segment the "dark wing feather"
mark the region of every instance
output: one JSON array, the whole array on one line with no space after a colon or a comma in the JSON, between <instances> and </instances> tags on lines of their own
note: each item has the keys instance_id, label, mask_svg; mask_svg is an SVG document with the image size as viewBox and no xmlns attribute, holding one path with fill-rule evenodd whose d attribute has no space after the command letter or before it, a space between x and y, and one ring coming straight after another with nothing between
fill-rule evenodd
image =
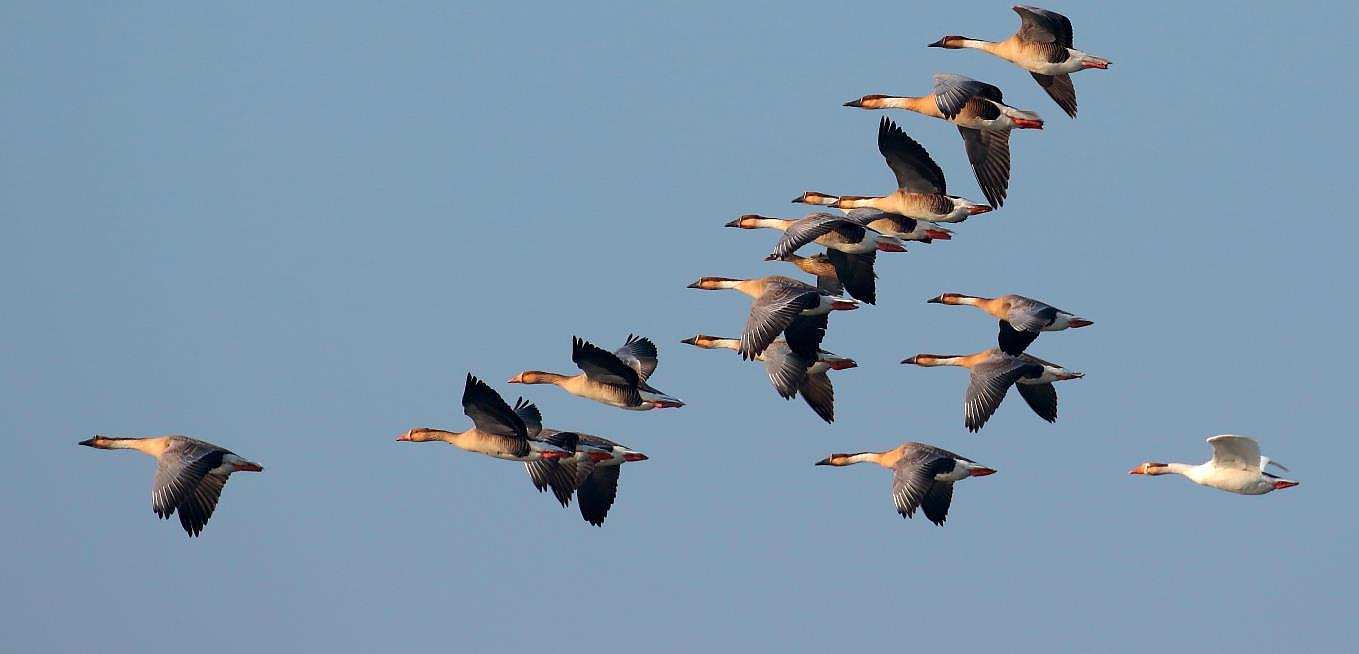
<instances>
[{"instance_id":1,"label":"dark wing feather","mask_svg":"<svg viewBox=\"0 0 1359 654\"><path fill-rule=\"evenodd\" d=\"M772 260L786 257L802 247L832 232L839 233L846 242L857 242L863 239L864 227L851 220L829 213L815 213L795 221L785 230L768 258Z\"/></svg>"},{"instance_id":2,"label":"dark wing feather","mask_svg":"<svg viewBox=\"0 0 1359 654\"><path fill-rule=\"evenodd\" d=\"M976 432L983 426L999 406L1008 390L1018 379L1026 377L1036 377L1042 374L1042 366L1023 362L1016 358L1007 356L996 360L988 361L978 364L972 368L969 386L966 391L964 404L965 424L969 431Z\"/></svg>"},{"instance_id":3,"label":"dark wing feather","mask_svg":"<svg viewBox=\"0 0 1359 654\"><path fill-rule=\"evenodd\" d=\"M945 194L947 190L943 172L920 144L905 134L902 129L886 117L882 117L878 134L878 144L879 150L897 179L898 187L909 192L927 194Z\"/></svg>"},{"instance_id":4,"label":"dark wing feather","mask_svg":"<svg viewBox=\"0 0 1359 654\"><path fill-rule=\"evenodd\" d=\"M920 506L928 520L939 526L943 526L951 504L954 482L935 481L929 490L922 499Z\"/></svg>"},{"instance_id":5,"label":"dark wing feather","mask_svg":"<svg viewBox=\"0 0 1359 654\"><path fill-rule=\"evenodd\" d=\"M1057 415L1057 407L1058 399L1054 385L1050 383L1042 384L1035 384L1017 383L1016 387L1020 394L1032 410L1040 417L1048 422L1055 422Z\"/></svg>"},{"instance_id":6,"label":"dark wing feather","mask_svg":"<svg viewBox=\"0 0 1359 654\"><path fill-rule=\"evenodd\" d=\"M589 523L598 527L602 525L616 497L621 465L597 466L586 478L577 490L578 504L582 517Z\"/></svg>"},{"instance_id":7,"label":"dark wing feather","mask_svg":"<svg viewBox=\"0 0 1359 654\"><path fill-rule=\"evenodd\" d=\"M876 300L875 280L877 276L874 270L874 265L876 258L876 250L861 254L850 254L829 248L826 254L836 271L837 278L852 297L870 304L875 304Z\"/></svg>"},{"instance_id":8,"label":"dark wing feather","mask_svg":"<svg viewBox=\"0 0 1359 654\"><path fill-rule=\"evenodd\" d=\"M821 373L806 375L799 389L803 399L812 410L827 423L834 423L834 390L828 374L822 371Z\"/></svg>"},{"instance_id":9,"label":"dark wing feather","mask_svg":"<svg viewBox=\"0 0 1359 654\"><path fill-rule=\"evenodd\" d=\"M181 525L191 538L199 535L212 515L218 502L222 490L227 480L227 475L209 474L202 478L192 492L181 501L178 507L178 514Z\"/></svg>"},{"instance_id":10,"label":"dark wing feather","mask_svg":"<svg viewBox=\"0 0 1359 654\"><path fill-rule=\"evenodd\" d=\"M953 119L973 97L980 97L998 102L1002 102L1002 92L998 87L960 75L952 74L935 74L933 90L936 100L936 106L946 119Z\"/></svg>"},{"instance_id":11,"label":"dark wing feather","mask_svg":"<svg viewBox=\"0 0 1359 654\"><path fill-rule=\"evenodd\" d=\"M526 400L521 397L517 399L516 403L513 410L520 418L524 422L527 436L534 437L538 435L542 430L542 418L539 409L531 402Z\"/></svg>"},{"instance_id":12,"label":"dark wing feather","mask_svg":"<svg viewBox=\"0 0 1359 654\"><path fill-rule=\"evenodd\" d=\"M482 381L468 373L462 401L464 412L473 422L479 432L522 439L527 439L527 428L524 421L505 401L499 394ZM523 448L527 453L527 441Z\"/></svg>"},{"instance_id":13,"label":"dark wing feather","mask_svg":"<svg viewBox=\"0 0 1359 654\"><path fill-rule=\"evenodd\" d=\"M1039 332L1033 332L1017 330L1006 320L999 320L998 346L1004 352L1011 355L1018 356L1039 336Z\"/></svg>"},{"instance_id":14,"label":"dark wing feather","mask_svg":"<svg viewBox=\"0 0 1359 654\"><path fill-rule=\"evenodd\" d=\"M1031 73L1034 78L1048 94L1070 117L1075 118L1077 114L1077 102L1074 86L1069 75L1063 74L1054 76Z\"/></svg>"},{"instance_id":15,"label":"dark wing feather","mask_svg":"<svg viewBox=\"0 0 1359 654\"><path fill-rule=\"evenodd\" d=\"M658 366L658 351L656 345L649 338L636 336L630 334L622 347L615 351L615 355L626 364L635 370L641 380L647 380Z\"/></svg>"},{"instance_id":16,"label":"dark wing feather","mask_svg":"<svg viewBox=\"0 0 1359 654\"><path fill-rule=\"evenodd\" d=\"M814 316L796 316L784 331L784 338L790 350L800 355L815 360L828 325L828 313Z\"/></svg>"},{"instance_id":17,"label":"dark wing feather","mask_svg":"<svg viewBox=\"0 0 1359 654\"><path fill-rule=\"evenodd\" d=\"M592 380L604 384L627 387L636 387L640 380L638 371L628 365L615 354L602 349L583 339L573 336L573 346L572 361Z\"/></svg>"},{"instance_id":18,"label":"dark wing feather","mask_svg":"<svg viewBox=\"0 0 1359 654\"><path fill-rule=\"evenodd\" d=\"M964 141L968 158L980 187L988 201L994 207L1002 206L1007 195L1010 176L1009 131L980 130L959 126L958 129Z\"/></svg>"},{"instance_id":19,"label":"dark wing feather","mask_svg":"<svg viewBox=\"0 0 1359 654\"><path fill-rule=\"evenodd\" d=\"M1070 20L1063 15L1052 11L1030 6L1017 5L1012 8L1021 16L1021 26L1018 33L1021 40L1039 43L1052 43L1064 48L1073 48L1073 30Z\"/></svg>"}]
</instances>

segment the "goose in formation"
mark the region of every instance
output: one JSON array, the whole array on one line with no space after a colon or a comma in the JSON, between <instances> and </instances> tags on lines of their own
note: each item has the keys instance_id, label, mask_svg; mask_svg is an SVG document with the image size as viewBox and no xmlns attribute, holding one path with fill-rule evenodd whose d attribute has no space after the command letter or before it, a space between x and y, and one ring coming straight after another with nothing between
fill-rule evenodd
<instances>
[{"instance_id":1,"label":"goose in formation","mask_svg":"<svg viewBox=\"0 0 1359 654\"><path fill-rule=\"evenodd\" d=\"M834 266L825 252L805 257L792 252L781 258L782 261L791 263L804 272L816 277L818 290L831 295L839 295L845 292L843 285L839 280Z\"/></svg>"},{"instance_id":2,"label":"goose in formation","mask_svg":"<svg viewBox=\"0 0 1359 654\"><path fill-rule=\"evenodd\" d=\"M78 444L99 449L133 449L153 457L158 461L152 491L152 507L158 518L167 519L177 511L182 527L190 537L198 537L214 512L221 492L230 475L235 472L260 472L264 469L258 464L247 460L220 446L182 435L126 438L97 435Z\"/></svg>"},{"instance_id":3,"label":"goose in formation","mask_svg":"<svg viewBox=\"0 0 1359 654\"><path fill-rule=\"evenodd\" d=\"M1088 326L1093 322L1039 301L1022 296L1011 294L993 298L976 297L955 293L944 293L928 300L928 303L974 306L999 319L998 346L1004 353L1018 356L1044 331L1057 331Z\"/></svg>"},{"instance_id":4,"label":"goose in formation","mask_svg":"<svg viewBox=\"0 0 1359 654\"><path fill-rule=\"evenodd\" d=\"M653 342L648 338L629 335L624 345L614 352L609 352L577 337L572 338L572 360L583 372L573 376L533 370L521 372L510 379L508 383L537 384L552 384L573 395L623 409L642 411L661 408L675 408L684 406L684 402L650 386L648 381L658 364L658 352Z\"/></svg>"},{"instance_id":5,"label":"goose in formation","mask_svg":"<svg viewBox=\"0 0 1359 654\"><path fill-rule=\"evenodd\" d=\"M511 461L534 461L544 459L558 459L569 456L573 453L538 437L542 429L540 413L535 405L520 398L513 408L494 390L482 381L469 373L466 380L462 401L464 414L473 421L473 428L462 432L453 432L430 428L412 428L395 439L399 442L423 442L442 441L467 451Z\"/></svg>"},{"instance_id":6,"label":"goose in formation","mask_svg":"<svg viewBox=\"0 0 1359 654\"><path fill-rule=\"evenodd\" d=\"M577 497L579 510L585 521L596 526L602 525L616 497L622 463L648 460L647 455L602 437L586 434L578 434L578 446L591 449L590 457L525 463L530 479L539 491L551 488L556 499L565 507L569 505L573 494Z\"/></svg>"},{"instance_id":7,"label":"goose in formation","mask_svg":"<svg viewBox=\"0 0 1359 654\"><path fill-rule=\"evenodd\" d=\"M1068 115L1074 118L1077 112L1076 94L1069 74L1088 68L1108 69L1111 61L1073 49L1073 29L1068 18L1055 12L1031 6L1017 5L1012 8L1021 18L1020 30L1003 41L994 42L953 35L943 37L928 46L950 49L968 48L981 50L1006 60L1030 72L1036 81Z\"/></svg>"},{"instance_id":8,"label":"goose in formation","mask_svg":"<svg viewBox=\"0 0 1359 654\"><path fill-rule=\"evenodd\" d=\"M917 508L922 509L927 519L941 527L945 521L952 501L954 483L969 477L979 477L993 474L995 470L948 451L923 443L907 442L895 448L882 452L863 452L855 454L832 454L814 465L845 466L870 461L893 471L892 497L898 513L904 518L912 518Z\"/></svg>"},{"instance_id":9,"label":"goose in formation","mask_svg":"<svg viewBox=\"0 0 1359 654\"><path fill-rule=\"evenodd\" d=\"M835 196L813 191L805 192L792 202L836 207L843 209L870 208L907 217L939 223L961 222L973 215L991 211L993 207L974 203L964 198L948 195L944 174L922 146L908 136L885 115L881 120L878 135L878 149L897 179L898 189L890 194L876 197L854 196Z\"/></svg>"},{"instance_id":10,"label":"goose in formation","mask_svg":"<svg viewBox=\"0 0 1359 654\"><path fill-rule=\"evenodd\" d=\"M831 370L842 370L857 367L857 363L852 359L842 357L818 348L814 357L806 356L792 351L783 339L777 339L756 358L763 362L770 382L781 397L788 399L800 394L809 407L828 424L834 422L834 388L827 373ZM723 338L699 334L681 342L705 349L728 349L739 352L741 342L737 339Z\"/></svg>"},{"instance_id":11,"label":"goose in formation","mask_svg":"<svg viewBox=\"0 0 1359 654\"><path fill-rule=\"evenodd\" d=\"M1013 108L1003 103L1002 92L997 87L961 75L935 74L933 91L929 95L918 97L903 97L879 95L869 95L844 103L846 107L869 109L898 108L949 121L956 125L964 142L967 155L979 184L989 203L996 208L1002 206L1006 197L1010 178L1010 161L1009 142L1011 130L1015 128L1042 129L1043 121L1037 114Z\"/></svg>"},{"instance_id":12,"label":"goose in formation","mask_svg":"<svg viewBox=\"0 0 1359 654\"><path fill-rule=\"evenodd\" d=\"M972 432L980 430L1001 403L1011 386L1016 386L1029 407L1040 417L1049 422L1056 421L1058 397L1052 383L1061 380L1079 379L1085 375L1026 354L1015 356L1007 354L996 347L969 355L943 355L921 354L905 359L902 363L928 367L939 366L958 366L970 369L970 382L965 392L964 403L965 426Z\"/></svg>"},{"instance_id":13,"label":"goose in formation","mask_svg":"<svg viewBox=\"0 0 1359 654\"><path fill-rule=\"evenodd\" d=\"M703 277L687 287L704 290L735 289L753 299L751 310L741 337L739 351L744 359L751 360L756 358L782 333L789 348L803 356L815 357L825 333L829 312L836 310L852 310L858 307L858 301L832 295L800 281L781 276L770 276L745 280L719 277Z\"/></svg>"},{"instance_id":14,"label":"goose in formation","mask_svg":"<svg viewBox=\"0 0 1359 654\"><path fill-rule=\"evenodd\" d=\"M813 242L827 247L826 256L835 271L837 279L853 298L875 305L875 263L877 251L904 252L904 248L898 239L883 236L849 218L819 211L797 220L771 218L755 215L745 215L727 223L727 227L746 229L766 228L780 230L783 234L766 260L784 259L803 246Z\"/></svg>"},{"instance_id":15,"label":"goose in formation","mask_svg":"<svg viewBox=\"0 0 1359 654\"><path fill-rule=\"evenodd\" d=\"M1299 485L1299 482L1280 478L1265 471L1267 466L1273 465L1286 472L1287 468L1261 455L1257 441L1250 437L1235 435L1217 435L1206 439L1213 449L1212 460L1198 465L1171 463L1146 462L1132 469L1130 475L1150 475L1179 474L1198 484L1233 493L1248 495L1259 495Z\"/></svg>"}]
</instances>

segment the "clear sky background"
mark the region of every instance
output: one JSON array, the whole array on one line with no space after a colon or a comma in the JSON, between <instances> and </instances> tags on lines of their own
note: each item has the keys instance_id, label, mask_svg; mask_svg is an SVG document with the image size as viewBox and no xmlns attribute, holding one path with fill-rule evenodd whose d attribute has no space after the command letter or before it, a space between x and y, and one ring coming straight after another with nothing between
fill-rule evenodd
<instances>
[{"instance_id":1,"label":"clear sky background","mask_svg":"<svg viewBox=\"0 0 1359 654\"><path fill-rule=\"evenodd\" d=\"M1069 121L1025 72L982 53L925 48L945 33L1002 39L1019 25L1007 3L688 3L502 6L233 7L1 5L0 278L4 301L0 405L6 460L0 480L0 651L510 651L899 649L1317 651L1347 644L1356 600L1353 396L1357 229L1352 206L1355 6L1243 3L1230 11L1172 3L1063 3L1080 48L1114 61L1112 69L1076 74L1081 118ZM1000 85L1010 104L1042 113L1049 129L1013 135L1013 182L1006 208L959 225L955 240L880 258L879 307L834 316L825 346L862 364L835 376L839 420L831 427L773 393L759 366L678 343L696 332L736 336L749 306L743 297L685 289L699 275L792 274L787 264L762 262L776 235L721 228L741 212L797 217L807 209L787 201L804 189L878 194L893 182L873 144L878 114L839 106L864 93L925 94L933 72L957 72ZM521 467L434 444L392 443L409 426L466 427L458 401L466 371L539 403L548 425L608 435L653 456L623 470L620 496L602 530L532 490ZM940 291L1029 294L1095 320L1094 328L1042 336L1030 351L1089 374L1060 386L1061 420L1046 425L1012 395L978 436L962 429L963 371L898 365L909 354L970 352L992 345L996 323L970 310L924 304ZM75 446L93 433L138 434L193 433L265 465L264 474L234 476L201 539L151 514L149 458ZM690 402L681 410L633 414L505 379L525 367L569 372L573 333L614 348L630 331L653 337L662 349L655 385ZM999 475L960 483L947 527L896 517L884 469L812 467L829 452L887 449L905 440L929 441L998 468ZM1141 460L1204 461L1208 434L1253 434L1303 485L1262 497L1231 496L1172 478L1128 477ZM944 122L895 111L892 117L932 152L957 193L981 200L955 129Z\"/></svg>"}]
</instances>

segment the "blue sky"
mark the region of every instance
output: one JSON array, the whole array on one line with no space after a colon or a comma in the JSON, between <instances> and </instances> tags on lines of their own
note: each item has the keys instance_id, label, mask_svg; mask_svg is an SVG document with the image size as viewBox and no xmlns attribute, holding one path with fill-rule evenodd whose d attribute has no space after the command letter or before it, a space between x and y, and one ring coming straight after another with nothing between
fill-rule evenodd
<instances>
[{"instance_id":1,"label":"blue sky","mask_svg":"<svg viewBox=\"0 0 1359 654\"><path fill-rule=\"evenodd\" d=\"M1077 47L1114 61L1112 69L1076 74L1081 118L1069 121L1023 71L983 54L924 48L945 33L1001 39L1019 24L1006 3L836 5L804 3L340 7L221 7L4 5L0 264L5 309L0 414L10 462L0 479L2 651L261 651L526 650L582 651L957 646L1027 651L1316 650L1341 646L1355 598L1351 393L1355 225L1342 184L1357 138L1349 122L1354 6L1245 4L1230 12L1173 3L1051 5L1074 20ZM1009 103L1044 115L1048 129L1015 133L1013 182L1005 208L959 225L955 240L880 259L879 306L833 317L826 347L861 364L835 376L839 419L832 427L774 394L757 365L679 344L694 333L738 334L748 305L740 297L684 289L698 275L752 276L793 271L761 260L775 237L720 227L738 214L801 215L787 200L805 189L876 193L892 182L873 144L878 114L839 106L865 93L923 94L934 72L957 72L1000 85ZM468 370L539 403L548 425L610 436L652 455L623 469L621 495L602 530L533 491L519 465L391 439L411 426L465 427L458 396ZM1048 426L1012 396L978 436L962 429L963 372L898 365L914 352L971 352L993 343L995 323L972 312L923 303L941 291L1030 294L1095 320L1094 328L1043 336L1030 351L1088 374L1061 387L1061 420ZM194 433L265 465L264 474L235 476L201 540L150 513L150 459L75 447L90 434ZM503 380L525 367L568 372L571 334L613 347L631 331L653 337L662 349L655 385L691 403L680 410L635 414ZM904 440L929 441L998 468L997 475L960 484L947 528L896 517L882 469L812 467L827 452L886 449ZM1304 484L1260 498L1125 475L1141 460L1203 461L1210 433L1251 433ZM932 152L956 192L980 199L953 126L897 111L892 117Z\"/></svg>"}]
</instances>

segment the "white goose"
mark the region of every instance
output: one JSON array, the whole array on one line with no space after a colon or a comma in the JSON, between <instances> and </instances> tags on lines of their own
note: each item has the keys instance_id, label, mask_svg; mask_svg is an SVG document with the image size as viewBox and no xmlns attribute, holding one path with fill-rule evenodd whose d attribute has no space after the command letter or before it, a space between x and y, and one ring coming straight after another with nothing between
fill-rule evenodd
<instances>
[{"instance_id":1,"label":"white goose","mask_svg":"<svg viewBox=\"0 0 1359 654\"><path fill-rule=\"evenodd\" d=\"M1154 476L1174 473L1182 475L1197 484L1233 493L1248 495L1259 495L1299 485L1297 481L1286 480L1264 471L1271 464L1286 472L1285 467L1261 455L1257 441L1250 437L1235 435L1218 435L1207 438L1207 442L1213 447L1213 456L1210 461L1197 465L1178 463L1146 462L1132 469L1129 474Z\"/></svg>"}]
</instances>

